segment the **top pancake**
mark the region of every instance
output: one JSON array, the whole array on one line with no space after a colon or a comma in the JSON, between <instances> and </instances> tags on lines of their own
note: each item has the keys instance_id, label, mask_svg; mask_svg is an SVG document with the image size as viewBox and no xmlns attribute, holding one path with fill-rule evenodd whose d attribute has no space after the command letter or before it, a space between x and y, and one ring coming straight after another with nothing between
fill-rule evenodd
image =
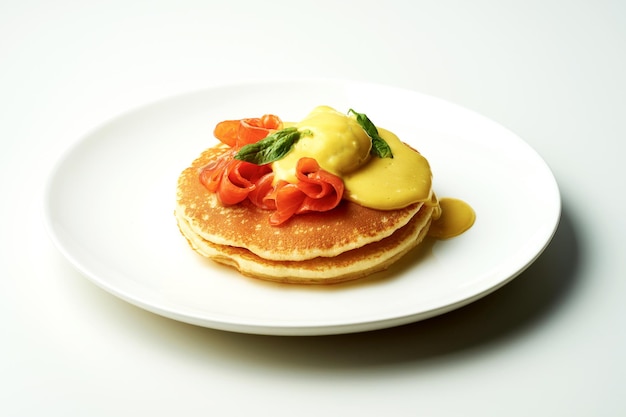
<instances>
[{"instance_id":1,"label":"top pancake","mask_svg":"<svg viewBox=\"0 0 626 417\"><path fill-rule=\"evenodd\" d=\"M203 152L179 177L177 192L177 215L185 219L196 233L204 239L215 244L246 248L261 258L280 261L301 261L321 256L332 257L390 236L393 232L407 224L412 217L418 212L422 204L414 204L402 209L385 211L372 209L344 200L338 207L328 212L303 214L295 216L281 226L272 226L269 222L270 211L260 209L247 200L239 204L231 206L223 206L218 200L216 194L209 192L199 180L200 169L227 150L224 146L218 145Z\"/></svg>"}]
</instances>

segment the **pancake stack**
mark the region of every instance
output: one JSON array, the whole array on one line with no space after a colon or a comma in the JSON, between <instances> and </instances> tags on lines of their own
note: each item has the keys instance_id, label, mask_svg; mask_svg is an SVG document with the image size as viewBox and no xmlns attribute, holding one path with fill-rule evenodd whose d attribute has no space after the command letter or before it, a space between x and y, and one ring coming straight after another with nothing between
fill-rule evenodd
<instances>
[{"instance_id":1,"label":"pancake stack","mask_svg":"<svg viewBox=\"0 0 626 417\"><path fill-rule=\"evenodd\" d=\"M271 225L268 221L271 212L259 208L247 200L239 204L228 206L222 205L215 194L208 191L199 180L200 170L224 152L224 148L218 145L205 151L187 168L181 173L178 182L175 214L179 228L193 250L202 255L215 261L235 268L246 276L284 283L309 284L332 284L357 279L384 270L420 243L427 234L434 212L438 208L436 204L416 203L398 210L375 210L344 199L335 209L326 212L301 214L278 227Z\"/></svg>"}]
</instances>

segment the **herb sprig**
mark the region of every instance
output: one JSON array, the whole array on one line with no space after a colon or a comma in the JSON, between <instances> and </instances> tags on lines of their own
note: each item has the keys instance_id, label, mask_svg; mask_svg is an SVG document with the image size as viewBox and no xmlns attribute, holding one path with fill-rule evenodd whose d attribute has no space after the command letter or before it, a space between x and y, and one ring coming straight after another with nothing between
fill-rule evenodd
<instances>
[{"instance_id":1,"label":"herb sprig","mask_svg":"<svg viewBox=\"0 0 626 417\"><path fill-rule=\"evenodd\" d=\"M359 113L352 109L349 109L348 114L354 114L357 122L371 139L372 143L372 147L370 153L380 158L393 158L393 154L387 142L380 136L377 128L365 114Z\"/></svg>"},{"instance_id":2,"label":"herb sprig","mask_svg":"<svg viewBox=\"0 0 626 417\"><path fill-rule=\"evenodd\" d=\"M235 159L253 163L257 165L264 165L282 159L291 149L294 144L299 140L302 135L310 135L313 133L308 130L299 131L296 127L289 127L277 131L269 135L263 139L255 143L248 144L242 147L234 157Z\"/></svg>"}]
</instances>

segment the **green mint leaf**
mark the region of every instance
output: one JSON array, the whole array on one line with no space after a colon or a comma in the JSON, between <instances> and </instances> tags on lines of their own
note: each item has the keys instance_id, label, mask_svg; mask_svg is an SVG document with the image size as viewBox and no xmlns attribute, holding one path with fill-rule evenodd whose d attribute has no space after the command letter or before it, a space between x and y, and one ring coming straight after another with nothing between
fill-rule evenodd
<instances>
[{"instance_id":1,"label":"green mint leaf","mask_svg":"<svg viewBox=\"0 0 626 417\"><path fill-rule=\"evenodd\" d=\"M268 164L281 159L289 152L294 144L299 140L302 135L309 135L312 133L308 130L299 132L296 127L289 127L275 132L261 140L255 143L248 144L242 147L234 157L236 159L260 165Z\"/></svg>"},{"instance_id":2,"label":"green mint leaf","mask_svg":"<svg viewBox=\"0 0 626 417\"><path fill-rule=\"evenodd\" d=\"M370 153L380 158L393 158L393 154L387 142L380 136L376 127L365 114L356 112L352 109L349 109L348 114L353 113L356 117L356 121L363 129L372 141L372 147Z\"/></svg>"}]
</instances>

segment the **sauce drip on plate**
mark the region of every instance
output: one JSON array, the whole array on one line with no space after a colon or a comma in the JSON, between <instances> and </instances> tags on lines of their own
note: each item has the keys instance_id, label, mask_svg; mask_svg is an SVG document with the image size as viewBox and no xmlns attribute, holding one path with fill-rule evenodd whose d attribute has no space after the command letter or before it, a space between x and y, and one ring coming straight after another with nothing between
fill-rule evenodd
<instances>
[{"instance_id":1,"label":"sauce drip on plate","mask_svg":"<svg viewBox=\"0 0 626 417\"><path fill-rule=\"evenodd\" d=\"M439 218L433 221L429 230L428 235L437 239L448 239L459 235L466 231L474 224L476 216L474 211L470 205L460 199L452 198L441 198L439 202L441 210L441 214Z\"/></svg>"}]
</instances>

